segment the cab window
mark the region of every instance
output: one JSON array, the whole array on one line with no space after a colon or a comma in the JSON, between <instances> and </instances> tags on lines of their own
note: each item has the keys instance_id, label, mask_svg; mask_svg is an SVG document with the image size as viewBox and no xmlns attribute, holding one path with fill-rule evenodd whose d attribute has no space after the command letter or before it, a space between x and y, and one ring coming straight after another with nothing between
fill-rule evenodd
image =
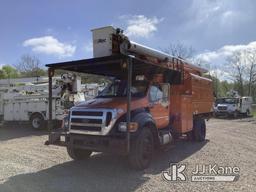
<instances>
[{"instance_id":1,"label":"cab window","mask_svg":"<svg viewBox=\"0 0 256 192\"><path fill-rule=\"evenodd\" d=\"M156 102L163 99L163 91L162 91L160 86L156 85L152 85L151 87L150 85L149 95L151 103L152 102Z\"/></svg>"}]
</instances>

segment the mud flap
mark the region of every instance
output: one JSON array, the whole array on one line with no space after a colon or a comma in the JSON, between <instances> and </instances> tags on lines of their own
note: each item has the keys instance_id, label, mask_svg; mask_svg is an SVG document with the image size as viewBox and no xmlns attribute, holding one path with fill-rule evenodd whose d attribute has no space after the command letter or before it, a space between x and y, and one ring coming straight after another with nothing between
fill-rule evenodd
<instances>
[{"instance_id":1,"label":"mud flap","mask_svg":"<svg viewBox=\"0 0 256 192\"><path fill-rule=\"evenodd\" d=\"M45 141L45 145L52 145L63 146L67 146L68 139L68 135L67 132L62 129L58 131L56 131L49 133L49 137L47 141Z\"/></svg>"}]
</instances>

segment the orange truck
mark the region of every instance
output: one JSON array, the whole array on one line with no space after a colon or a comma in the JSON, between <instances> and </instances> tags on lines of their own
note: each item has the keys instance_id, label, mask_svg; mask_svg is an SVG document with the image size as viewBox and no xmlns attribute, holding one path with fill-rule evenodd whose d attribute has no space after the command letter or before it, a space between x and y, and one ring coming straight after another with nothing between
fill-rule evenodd
<instances>
[{"instance_id":1,"label":"orange truck","mask_svg":"<svg viewBox=\"0 0 256 192\"><path fill-rule=\"evenodd\" d=\"M124 35L122 30L113 28L109 26L92 30L93 34L93 50L94 58L88 59L50 64L47 65L48 69L50 91L52 85L51 81L55 70L64 70L72 72L102 75L106 77L111 77L112 83L110 83L94 98L71 108L68 115L64 120L63 127L56 130L51 130L51 112L52 108L51 99L49 99L49 120L48 124L51 131L49 135L49 139L46 144L66 146L69 156L75 160L89 158L92 152L110 152L125 155L132 166L137 169L143 169L149 166L155 150L171 145L175 140L182 136L186 136L190 141L201 142L205 140L206 132L206 127L205 120L212 116L213 108L213 98L212 81L201 76L207 71L180 58L175 57L137 43L130 41L128 37ZM49 98L51 98L51 92L49 92Z\"/></svg>"}]
</instances>

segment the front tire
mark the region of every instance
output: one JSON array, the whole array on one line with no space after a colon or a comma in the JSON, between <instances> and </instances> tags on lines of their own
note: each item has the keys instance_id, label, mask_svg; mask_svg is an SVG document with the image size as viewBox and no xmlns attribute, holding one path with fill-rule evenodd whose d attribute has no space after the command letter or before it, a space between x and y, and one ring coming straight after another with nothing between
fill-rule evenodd
<instances>
[{"instance_id":1,"label":"front tire","mask_svg":"<svg viewBox=\"0 0 256 192\"><path fill-rule=\"evenodd\" d=\"M130 150L129 159L130 164L133 168L138 170L142 170L149 167L150 163L151 163L154 149L153 135L150 129L146 127L142 129L142 130L139 134L139 135L135 140L131 141L131 146Z\"/></svg>"},{"instance_id":2,"label":"front tire","mask_svg":"<svg viewBox=\"0 0 256 192\"><path fill-rule=\"evenodd\" d=\"M87 159L91 156L92 152L93 151L83 149L75 148L69 144L67 147L67 151L69 156L74 160L82 160Z\"/></svg>"},{"instance_id":3,"label":"front tire","mask_svg":"<svg viewBox=\"0 0 256 192\"><path fill-rule=\"evenodd\" d=\"M233 118L236 118L234 119L238 118L238 111L235 111L233 115Z\"/></svg>"}]
</instances>

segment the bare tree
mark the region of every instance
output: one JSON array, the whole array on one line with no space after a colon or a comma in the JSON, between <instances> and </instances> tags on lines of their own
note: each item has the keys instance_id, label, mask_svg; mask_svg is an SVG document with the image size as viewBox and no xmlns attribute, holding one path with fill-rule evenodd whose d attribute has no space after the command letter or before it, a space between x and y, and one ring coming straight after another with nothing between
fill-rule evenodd
<instances>
[{"instance_id":1,"label":"bare tree","mask_svg":"<svg viewBox=\"0 0 256 192\"><path fill-rule=\"evenodd\" d=\"M180 42L178 42L174 44L173 43L169 44L169 46L161 50L164 52L171 55L185 59L190 59L194 56L195 52L195 51L192 46L187 46L184 44Z\"/></svg>"},{"instance_id":2,"label":"bare tree","mask_svg":"<svg viewBox=\"0 0 256 192\"><path fill-rule=\"evenodd\" d=\"M23 55L20 60L16 67L21 73L23 76L30 77L36 77L41 76L46 74L45 70L42 69L42 66L39 59L37 57L26 54L27 55Z\"/></svg>"},{"instance_id":3,"label":"bare tree","mask_svg":"<svg viewBox=\"0 0 256 192\"><path fill-rule=\"evenodd\" d=\"M248 83L248 95L251 96L252 96L252 92L253 84L255 84L256 82L256 50L254 49L250 49L252 50L248 50L245 52L246 54L247 69L246 70L247 74L249 74Z\"/></svg>"},{"instance_id":4,"label":"bare tree","mask_svg":"<svg viewBox=\"0 0 256 192\"><path fill-rule=\"evenodd\" d=\"M219 66L212 64L210 64L204 61L203 63L202 61L203 67L204 67L208 69L208 73L207 71L206 76L212 80L214 92L215 96L218 97L222 96L227 92L223 93L224 90L222 86L223 79L220 77L223 77L225 74L225 72L219 69Z\"/></svg>"},{"instance_id":5,"label":"bare tree","mask_svg":"<svg viewBox=\"0 0 256 192\"><path fill-rule=\"evenodd\" d=\"M227 63L228 71L229 71L232 78L234 82L235 82L238 84L239 94L242 96L244 96L244 83L246 75L246 68L245 61L243 56L243 52L241 51L236 51L238 52L234 52L231 56L227 58Z\"/></svg>"}]
</instances>

